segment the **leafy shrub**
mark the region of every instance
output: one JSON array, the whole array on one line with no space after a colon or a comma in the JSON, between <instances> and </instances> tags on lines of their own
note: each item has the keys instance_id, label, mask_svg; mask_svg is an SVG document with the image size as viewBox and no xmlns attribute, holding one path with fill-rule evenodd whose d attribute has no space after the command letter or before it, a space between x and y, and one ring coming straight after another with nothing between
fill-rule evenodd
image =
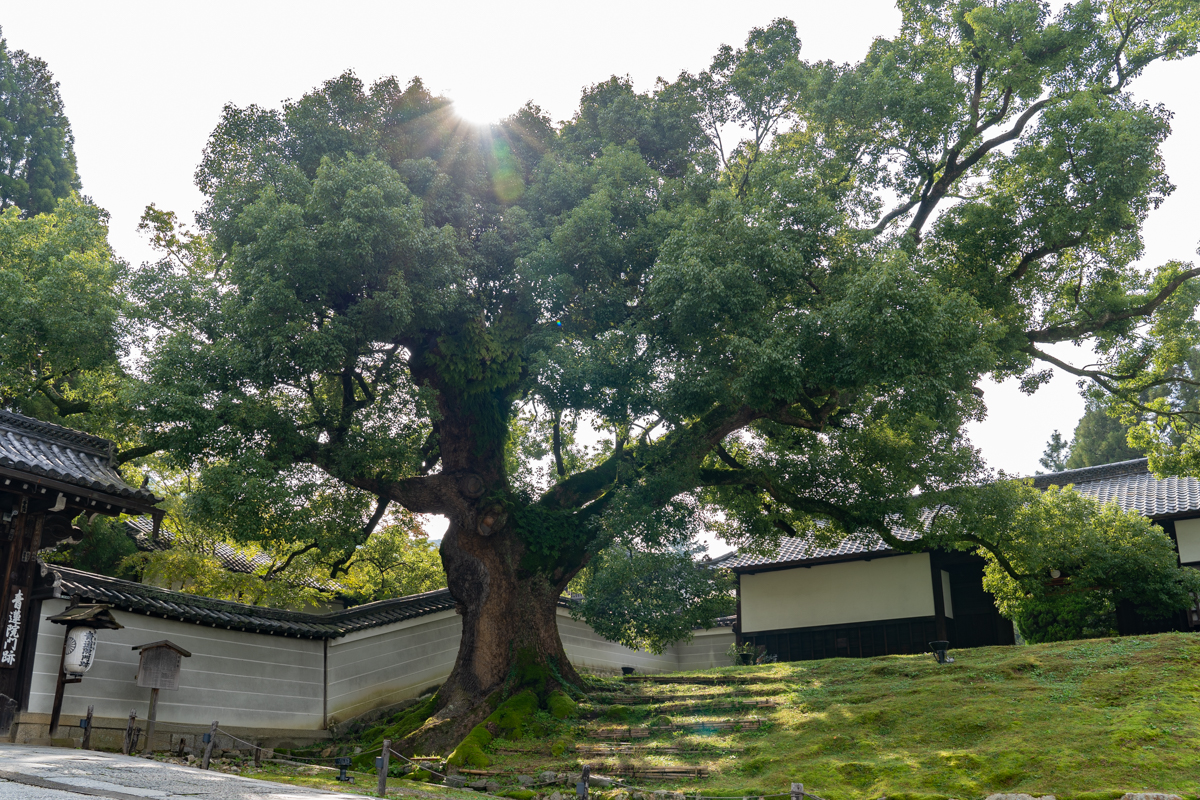
<instances>
[{"instance_id":1,"label":"leafy shrub","mask_svg":"<svg viewBox=\"0 0 1200 800\"><path fill-rule=\"evenodd\" d=\"M1051 594L1043 597L1030 597L1018 607L1014 620L1026 641L1033 643L1095 638L1115 635L1117 626L1115 610L1110 594L1101 592Z\"/></svg>"},{"instance_id":2,"label":"leafy shrub","mask_svg":"<svg viewBox=\"0 0 1200 800\"><path fill-rule=\"evenodd\" d=\"M618 705L612 705L607 708L603 715L604 719L611 721L627 721L631 714L629 707Z\"/></svg>"},{"instance_id":3,"label":"leafy shrub","mask_svg":"<svg viewBox=\"0 0 1200 800\"><path fill-rule=\"evenodd\" d=\"M1102 504L1069 488L1051 487L1043 492L1021 481L996 482L974 496L973 504L960 509L948 528L974 529L995 546L982 552L987 560L983 587L995 595L1002 615L1016 621L1030 643L1109 635L1115 626L1114 608L1125 603L1145 619L1160 619L1193 604L1192 593L1200 593L1200 571L1179 567L1174 544L1163 530L1138 513L1125 511L1115 504Z\"/></svg>"}]
</instances>

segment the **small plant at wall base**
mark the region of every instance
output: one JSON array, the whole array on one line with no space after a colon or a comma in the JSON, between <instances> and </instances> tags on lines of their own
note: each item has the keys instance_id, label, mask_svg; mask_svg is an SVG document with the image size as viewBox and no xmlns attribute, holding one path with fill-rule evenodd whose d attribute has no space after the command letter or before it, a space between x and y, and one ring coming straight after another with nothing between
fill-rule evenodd
<instances>
[{"instance_id":1,"label":"small plant at wall base","mask_svg":"<svg viewBox=\"0 0 1200 800\"><path fill-rule=\"evenodd\" d=\"M726 655L730 657L734 665L748 665L753 663L756 648L753 643L747 642L739 645L735 643L730 645L726 651Z\"/></svg>"}]
</instances>

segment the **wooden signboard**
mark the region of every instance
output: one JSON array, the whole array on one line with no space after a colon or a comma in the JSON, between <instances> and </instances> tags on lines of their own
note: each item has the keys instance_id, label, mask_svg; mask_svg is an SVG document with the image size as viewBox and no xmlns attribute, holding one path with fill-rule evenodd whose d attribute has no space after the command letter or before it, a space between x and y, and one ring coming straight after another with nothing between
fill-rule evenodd
<instances>
[{"instance_id":1,"label":"wooden signboard","mask_svg":"<svg viewBox=\"0 0 1200 800\"><path fill-rule=\"evenodd\" d=\"M192 656L189 651L167 640L162 640L148 644L135 646L133 650L140 651L139 669L136 678L137 687L152 689L147 723L146 742L143 752L152 752L152 743L155 727L158 696L160 689L178 690L181 658Z\"/></svg>"},{"instance_id":2,"label":"wooden signboard","mask_svg":"<svg viewBox=\"0 0 1200 800\"><path fill-rule=\"evenodd\" d=\"M144 688L178 690L182 654L173 648L160 646L160 647L142 648L137 676L137 687Z\"/></svg>"}]
</instances>

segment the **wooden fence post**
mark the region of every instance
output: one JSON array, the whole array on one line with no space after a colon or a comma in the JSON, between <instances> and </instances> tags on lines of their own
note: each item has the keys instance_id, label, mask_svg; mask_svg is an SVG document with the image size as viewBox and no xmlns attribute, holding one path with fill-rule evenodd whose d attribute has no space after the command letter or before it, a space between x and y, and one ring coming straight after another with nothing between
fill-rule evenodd
<instances>
[{"instance_id":1,"label":"wooden fence post","mask_svg":"<svg viewBox=\"0 0 1200 800\"><path fill-rule=\"evenodd\" d=\"M89 705L87 711L81 746L81 749L88 750L91 746L92 725L93 721L94 705Z\"/></svg>"},{"instance_id":2,"label":"wooden fence post","mask_svg":"<svg viewBox=\"0 0 1200 800\"><path fill-rule=\"evenodd\" d=\"M385 739L382 743L382 751L378 771L378 777L377 794L381 797L386 797L386 783L388 775L391 740Z\"/></svg>"},{"instance_id":3,"label":"wooden fence post","mask_svg":"<svg viewBox=\"0 0 1200 800\"><path fill-rule=\"evenodd\" d=\"M254 747L254 764L255 768L261 768L262 748L261 741Z\"/></svg>"},{"instance_id":4,"label":"wooden fence post","mask_svg":"<svg viewBox=\"0 0 1200 800\"><path fill-rule=\"evenodd\" d=\"M206 745L203 756L201 768L207 770L209 766L211 755L217 736L218 721L213 721L209 734L209 740Z\"/></svg>"},{"instance_id":5,"label":"wooden fence post","mask_svg":"<svg viewBox=\"0 0 1200 800\"><path fill-rule=\"evenodd\" d=\"M790 792L791 796L791 800L803 800L804 792L804 788L803 783L791 783Z\"/></svg>"},{"instance_id":6,"label":"wooden fence post","mask_svg":"<svg viewBox=\"0 0 1200 800\"><path fill-rule=\"evenodd\" d=\"M134 724L137 717L136 710L131 710L129 714L127 725L122 747L122 754L128 755L133 747Z\"/></svg>"}]
</instances>

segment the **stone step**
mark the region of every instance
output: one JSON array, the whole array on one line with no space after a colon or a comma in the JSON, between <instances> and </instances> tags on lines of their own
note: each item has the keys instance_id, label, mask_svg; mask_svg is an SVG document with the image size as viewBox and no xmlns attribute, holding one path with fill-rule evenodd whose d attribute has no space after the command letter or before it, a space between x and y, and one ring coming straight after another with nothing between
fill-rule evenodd
<instances>
[{"instance_id":1,"label":"stone step","mask_svg":"<svg viewBox=\"0 0 1200 800\"><path fill-rule=\"evenodd\" d=\"M636 745L616 743L612 744L577 744L574 749L575 755L588 756L679 754L693 756L702 756L706 755L719 756L729 753L739 753L745 750L741 747L714 747L703 749L693 749L682 746Z\"/></svg>"},{"instance_id":2,"label":"stone step","mask_svg":"<svg viewBox=\"0 0 1200 800\"><path fill-rule=\"evenodd\" d=\"M603 771L607 774L646 780L675 780L687 778L706 778L710 775L708 768L703 766L680 766L676 767L619 765L606 765Z\"/></svg>"},{"instance_id":3,"label":"stone step","mask_svg":"<svg viewBox=\"0 0 1200 800\"><path fill-rule=\"evenodd\" d=\"M651 727L643 726L605 726L586 730L585 735L589 738L607 739L618 741L625 739L648 738L654 733L682 731L701 732L731 731L740 732L757 730L767 721L760 719L748 719L746 720L719 720Z\"/></svg>"},{"instance_id":4,"label":"stone step","mask_svg":"<svg viewBox=\"0 0 1200 800\"><path fill-rule=\"evenodd\" d=\"M596 693L592 698L594 702L614 705L639 705L675 702L696 702L696 694L634 694L612 693ZM719 699L742 696L751 694L751 690L739 688L712 695L708 699Z\"/></svg>"},{"instance_id":5,"label":"stone step","mask_svg":"<svg viewBox=\"0 0 1200 800\"><path fill-rule=\"evenodd\" d=\"M751 684L758 683L782 683L787 679L783 677L753 676L728 676L724 675L710 676L640 675L629 675L622 678L623 682L632 684L645 683L667 685L695 685L699 686Z\"/></svg>"}]
</instances>

